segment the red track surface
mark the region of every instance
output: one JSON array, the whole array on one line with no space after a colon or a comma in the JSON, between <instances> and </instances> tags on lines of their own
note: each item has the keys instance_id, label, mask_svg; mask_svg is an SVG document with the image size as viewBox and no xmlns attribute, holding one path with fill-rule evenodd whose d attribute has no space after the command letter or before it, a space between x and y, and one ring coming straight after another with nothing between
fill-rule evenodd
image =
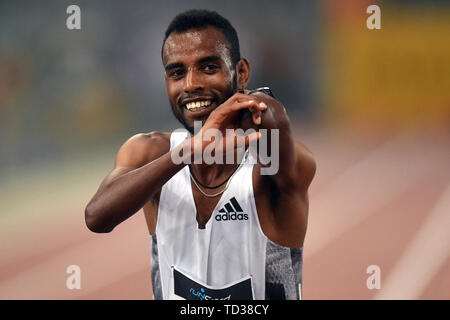
<instances>
[{"instance_id":1,"label":"red track surface","mask_svg":"<svg viewBox=\"0 0 450 320\"><path fill-rule=\"evenodd\" d=\"M444 134L415 134L377 138L326 131L298 135L315 155L318 165L317 175L311 187L309 223L304 249L303 299L450 299L450 293L450 171L450 139ZM112 233L99 235L88 231L84 223L83 204L68 204L56 209L58 213L34 226L7 232L8 236L1 236L0 299L151 299L150 262L150 244L143 216L139 213L115 229ZM77 264L81 269L81 290L66 289L66 267ZM366 285L368 265L378 265L381 269L381 290L369 290ZM86 194L91 194L94 190L87 190Z\"/></svg>"}]
</instances>

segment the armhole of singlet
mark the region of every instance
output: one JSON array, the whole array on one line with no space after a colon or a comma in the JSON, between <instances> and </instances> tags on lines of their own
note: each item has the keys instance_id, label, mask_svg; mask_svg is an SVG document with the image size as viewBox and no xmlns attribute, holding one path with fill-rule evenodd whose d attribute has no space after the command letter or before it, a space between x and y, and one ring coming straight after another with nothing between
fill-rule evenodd
<instances>
[{"instance_id":1,"label":"armhole of singlet","mask_svg":"<svg viewBox=\"0 0 450 320\"><path fill-rule=\"evenodd\" d=\"M251 178L250 191L250 199L251 203L255 210L256 217L254 218L256 219L259 231L263 236L266 240L270 240L269 239L265 233L263 231L260 223L258 211L256 204L255 196L254 192L253 177L253 172L255 169L256 165L254 164L253 163L252 169L248 171L250 171Z\"/></svg>"},{"instance_id":2,"label":"armhole of singlet","mask_svg":"<svg viewBox=\"0 0 450 320\"><path fill-rule=\"evenodd\" d=\"M160 210L161 199L163 194L165 184L161 187L160 198L158 202L158 205L156 215L157 213L157 219L155 228L155 232L152 234L156 236L158 228L160 216L159 214ZM172 144L173 144L172 140L172 136L174 132L171 132L169 138L169 152L171 151L173 147ZM150 236L152 236L151 234Z\"/></svg>"},{"instance_id":3,"label":"armhole of singlet","mask_svg":"<svg viewBox=\"0 0 450 320\"><path fill-rule=\"evenodd\" d=\"M175 135L179 135L184 134L186 139L188 133L186 130L180 131L176 130L170 133L169 142L170 140L169 153L175 147L182 142L181 138L180 137L180 141L178 141L178 137ZM156 234L158 229L159 224L160 214L159 215L160 209L161 199L163 195L164 189L167 182L161 187L160 199L157 210L157 219L156 223L155 232L154 234Z\"/></svg>"}]
</instances>

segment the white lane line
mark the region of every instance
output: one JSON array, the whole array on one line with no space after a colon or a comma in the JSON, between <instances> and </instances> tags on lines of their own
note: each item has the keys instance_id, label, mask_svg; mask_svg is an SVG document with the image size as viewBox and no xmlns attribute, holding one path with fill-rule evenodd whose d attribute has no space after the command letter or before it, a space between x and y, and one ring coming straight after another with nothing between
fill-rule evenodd
<instances>
[{"instance_id":1,"label":"white lane line","mask_svg":"<svg viewBox=\"0 0 450 320\"><path fill-rule=\"evenodd\" d=\"M375 299L418 299L423 291L433 278L450 254L450 183L430 213L426 221L404 251L385 281L381 280L381 290L375 295Z\"/></svg>"},{"instance_id":2,"label":"white lane line","mask_svg":"<svg viewBox=\"0 0 450 320\"><path fill-rule=\"evenodd\" d=\"M312 194L310 198L310 210L307 235L305 241L305 258L321 250L348 230L367 218L378 209L386 205L432 172L440 169L445 170L448 166L447 157L442 156L442 152L436 152L439 148L423 142L417 142L413 145L404 142L404 137L400 136L385 143L371 152L364 158L332 181L317 194Z\"/></svg>"}]
</instances>

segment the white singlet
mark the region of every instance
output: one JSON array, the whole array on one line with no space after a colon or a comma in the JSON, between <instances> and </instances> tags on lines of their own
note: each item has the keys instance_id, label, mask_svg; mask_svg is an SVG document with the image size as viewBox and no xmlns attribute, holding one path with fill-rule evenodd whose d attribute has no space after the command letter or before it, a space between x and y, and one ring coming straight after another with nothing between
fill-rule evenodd
<instances>
[{"instance_id":1,"label":"white singlet","mask_svg":"<svg viewBox=\"0 0 450 320\"><path fill-rule=\"evenodd\" d=\"M300 299L301 273L302 248L291 249L277 245L268 239L262 231L258 218L253 191L252 174L254 160L251 154L247 153L217 204L204 229L199 229L189 170L187 165L165 183L161 190L156 231L151 237L152 243L152 282L155 299L225 299L230 300L241 299ZM187 132L173 132L170 139L171 150L187 138Z\"/></svg>"}]
</instances>

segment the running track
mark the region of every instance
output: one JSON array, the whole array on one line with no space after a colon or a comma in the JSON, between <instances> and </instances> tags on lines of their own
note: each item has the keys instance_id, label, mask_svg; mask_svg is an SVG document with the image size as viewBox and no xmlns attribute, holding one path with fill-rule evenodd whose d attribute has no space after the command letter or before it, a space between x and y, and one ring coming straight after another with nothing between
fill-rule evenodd
<instances>
[{"instance_id":1,"label":"running track","mask_svg":"<svg viewBox=\"0 0 450 320\"><path fill-rule=\"evenodd\" d=\"M382 137L369 134L358 134L329 128L304 132L298 131L297 136L314 152L318 165L317 175L311 187L309 223L304 249L303 299L450 299L450 136L441 132L413 132L398 134L386 134ZM139 213L115 229L112 233L99 235L89 232L83 222L83 208L112 164L104 162L100 165L79 165L69 169L64 168L54 177L43 174L16 186L0 191L3 211L0 220L0 299L151 299L150 264L149 241L143 216ZM81 269L81 290L66 289L66 267L77 264ZM381 289L369 290L366 285L367 278L366 267L377 264L381 270Z\"/></svg>"}]
</instances>

